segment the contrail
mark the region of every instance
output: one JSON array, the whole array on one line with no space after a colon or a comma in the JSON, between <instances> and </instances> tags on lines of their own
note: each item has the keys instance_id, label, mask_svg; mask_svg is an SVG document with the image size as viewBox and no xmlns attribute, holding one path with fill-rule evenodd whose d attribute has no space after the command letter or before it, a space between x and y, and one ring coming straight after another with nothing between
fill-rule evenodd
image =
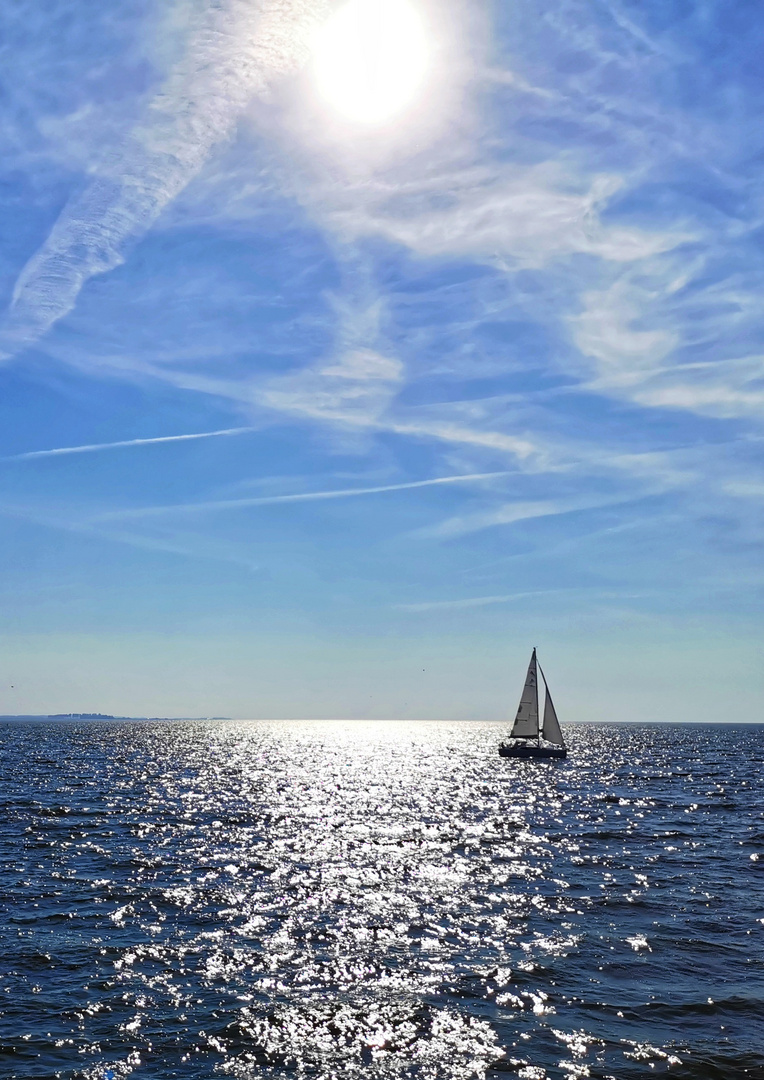
<instances>
[{"instance_id":1,"label":"contrail","mask_svg":"<svg viewBox=\"0 0 764 1080\"><path fill-rule=\"evenodd\" d=\"M174 504L113 512L98 516L98 521L152 516L175 512L199 512L232 509L298 502L348 498L371 494L393 492L439 485L474 482L510 475L508 471L501 471L477 474L462 474L397 484L359 488L337 489L325 491L300 493L193 503Z\"/></svg>"},{"instance_id":2,"label":"contrail","mask_svg":"<svg viewBox=\"0 0 764 1080\"><path fill-rule=\"evenodd\" d=\"M95 179L63 209L45 242L23 268L15 286L11 307L0 331L0 361L41 339L54 323L73 309L82 286L93 276L111 270L123 262L131 243L149 229L165 207L198 174L214 146L231 138L240 115L253 96L264 95L275 78L299 67L308 57L311 32L326 11L325 0L228 0L212 4L201 16L184 59L172 71L164 87L148 108L144 121L133 130L114 154L97 166Z\"/></svg>"},{"instance_id":3,"label":"contrail","mask_svg":"<svg viewBox=\"0 0 764 1080\"><path fill-rule=\"evenodd\" d=\"M254 429L250 427L236 427L205 432L123 440L106 443L80 445L31 451L6 457L0 458L0 462L10 462L36 459L57 456L95 452L119 448L149 445L236 435L252 432Z\"/></svg>"}]
</instances>

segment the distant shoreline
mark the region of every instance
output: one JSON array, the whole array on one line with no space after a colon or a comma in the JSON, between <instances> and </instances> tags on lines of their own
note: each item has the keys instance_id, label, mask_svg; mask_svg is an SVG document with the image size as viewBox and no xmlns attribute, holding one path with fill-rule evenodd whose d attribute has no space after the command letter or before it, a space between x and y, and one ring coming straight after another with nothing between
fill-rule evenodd
<instances>
[{"instance_id":1,"label":"distant shoreline","mask_svg":"<svg viewBox=\"0 0 764 1080\"><path fill-rule=\"evenodd\" d=\"M10 720L61 721L121 721L191 721L214 720L232 720L232 717L220 716L211 717L201 716L192 717L188 716L169 717L165 716L120 716L108 714L92 713L61 713L57 714L0 714L0 722Z\"/></svg>"}]
</instances>

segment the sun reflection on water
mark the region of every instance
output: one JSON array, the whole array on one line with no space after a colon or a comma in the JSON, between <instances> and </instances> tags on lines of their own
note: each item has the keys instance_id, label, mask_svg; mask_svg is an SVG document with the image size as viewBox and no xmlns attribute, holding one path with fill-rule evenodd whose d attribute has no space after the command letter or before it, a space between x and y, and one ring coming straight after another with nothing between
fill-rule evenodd
<instances>
[{"instance_id":1,"label":"sun reflection on water","mask_svg":"<svg viewBox=\"0 0 764 1080\"><path fill-rule=\"evenodd\" d=\"M704 1045L692 1009L713 1010L741 1046L754 1037L755 1019L741 1006L698 990L698 963L714 964L716 928L705 897L714 892L728 920L733 907L723 899L729 869L706 858L720 820L700 764L693 782L672 775L670 755L656 736L648 781L629 762L639 735L617 730L608 743L595 728L571 733L573 752L567 763L506 763L495 754L500 731L494 724L230 724L59 727L50 731L51 750L22 785L20 767L40 748L39 740L12 751L5 780L7 821L25 823L28 861L9 915L8 955L13 959L3 1039L77 1068L71 1075L169 1078L330 1076L456 1080L495 1074L640 1077L647 1061L654 1076L686 1060L688 1040ZM750 952L756 914L739 900L723 931L727 973L735 933ZM50 1038L28 1028L31 1004L50 1015ZM749 789L733 816L743 841L751 805ZM708 940L708 951L683 955L680 941ZM675 978L658 997L668 963ZM696 832L696 816L705 815L707 834ZM735 783L725 783L725 800L734 802Z\"/></svg>"}]
</instances>

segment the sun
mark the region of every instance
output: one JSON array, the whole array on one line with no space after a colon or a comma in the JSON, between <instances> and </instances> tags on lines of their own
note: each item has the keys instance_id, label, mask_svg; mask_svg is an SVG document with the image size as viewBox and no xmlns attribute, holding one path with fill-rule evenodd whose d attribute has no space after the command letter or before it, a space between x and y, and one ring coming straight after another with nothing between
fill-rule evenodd
<instances>
[{"instance_id":1,"label":"sun","mask_svg":"<svg viewBox=\"0 0 764 1080\"><path fill-rule=\"evenodd\" d=\"M336 11L318 33L314 51L314 71L320 96L347 120L366 125L382 124L394 118L412 104L426 77L429 64L428 40L424 21L415 6L406 0L350 0Z\"/></svg>"}]
</instances>

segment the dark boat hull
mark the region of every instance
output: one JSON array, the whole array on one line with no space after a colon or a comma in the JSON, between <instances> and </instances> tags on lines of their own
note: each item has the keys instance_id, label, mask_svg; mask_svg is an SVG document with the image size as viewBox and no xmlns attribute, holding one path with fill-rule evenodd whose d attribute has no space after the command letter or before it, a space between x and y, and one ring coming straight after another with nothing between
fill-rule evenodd
<instances>
[{"instance_id":1,"label":"dark boat hull","mask_svg":"<svg viewBox=\"0 0 764 1080\"><path fill-rule=\"evenodd\" d=\"M567 757L567 751L566 747L530 745L520 743L516 744L500 744L499 749L499 755L503 757L509 757L523 759L561 759Z\"/></svg>"}]
</instances>

